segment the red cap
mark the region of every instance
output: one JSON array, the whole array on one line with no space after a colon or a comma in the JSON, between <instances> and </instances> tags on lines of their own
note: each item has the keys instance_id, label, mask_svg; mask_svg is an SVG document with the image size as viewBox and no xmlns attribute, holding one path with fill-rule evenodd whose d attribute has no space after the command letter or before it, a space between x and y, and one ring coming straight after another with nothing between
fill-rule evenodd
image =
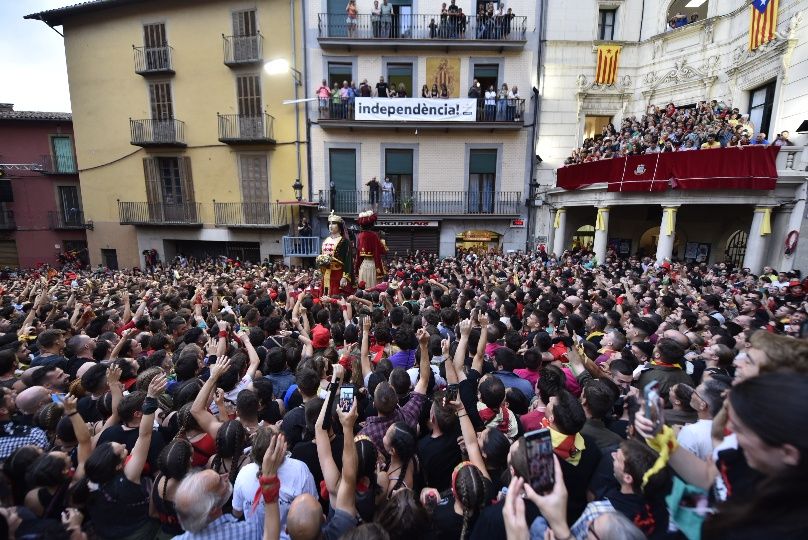
<instances>
[{"instance_id":1,"label":"red cap","mask_svg":"<svg viewBox=\"0 0 808 540\"><path fill-rule=\"evenodd\" d=\"M314 349L323 349L329 347L331 335L329 329L326 328L318 324L313 328L312 333L312 345Z\"/></svg>"}]
</instances>

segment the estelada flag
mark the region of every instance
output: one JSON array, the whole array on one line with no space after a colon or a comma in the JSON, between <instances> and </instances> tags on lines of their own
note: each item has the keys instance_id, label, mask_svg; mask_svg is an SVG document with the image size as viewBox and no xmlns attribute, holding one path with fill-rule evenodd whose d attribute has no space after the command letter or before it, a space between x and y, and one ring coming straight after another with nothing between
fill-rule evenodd
<instances>
[{"instance_id":1,"label":"estelada flag","mask_svg":"<svg viewBox=\"0 0 808 540\"><path fill-rule=\"evenodd\" d=\"M621 50L621 46L613 45L600 45L597 49L598 58L595 82L602 85L610 85L614 84L620 54Z\"/></svg>"},{"instance_id":2,"label":"estelada flag","mask_svg":"<svg viewBox=\"0 0 808 540\"><path fill-rule=\"evenodd\" d=\"M774 39L777 24L778 14L779 0L752 0L751 11L749 37L749 49L754 50L760 46Z\"/></svg>"}]
</instances>

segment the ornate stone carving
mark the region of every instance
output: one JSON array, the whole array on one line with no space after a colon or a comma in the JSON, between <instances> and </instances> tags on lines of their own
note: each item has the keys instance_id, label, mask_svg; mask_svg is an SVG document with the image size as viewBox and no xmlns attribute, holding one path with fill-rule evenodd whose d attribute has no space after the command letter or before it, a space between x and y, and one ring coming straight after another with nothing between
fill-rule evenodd
<instances>
[{"instance_id":1,"label":"ornate stone carving","mask_svg":"<svg viewBox=\"0 0 808 540\"><path fill-rule=\"evenodd\" d=\"M579 92L584 94L594 92L605 92L609 90L615 90L621 93L630 90L633 84L633 81L630 75L625 75L620 78L615 80L614 84L608 85L599 84L594 81L590 83L587 77L583 74L579 74L576 78L576 84Z\"/></svg>"},{"instance_id":2,"label":"ornate stone carving","mask_svg":"<svg viewBox=\"0 0 808 540\"><path fill-rule=\"evenodd\" d=\"M708 82L707 80L715 77L714 73L719 61L719 56L710 56L704 63L701 68L696 67L689 64L687 58L682 58L676 61L673 68L665 72L660 75L658 72L652 71L646 74L644 81L653 90L664 84L680 84L686 82L701 81Z\"/></svg>"}]
</instances>

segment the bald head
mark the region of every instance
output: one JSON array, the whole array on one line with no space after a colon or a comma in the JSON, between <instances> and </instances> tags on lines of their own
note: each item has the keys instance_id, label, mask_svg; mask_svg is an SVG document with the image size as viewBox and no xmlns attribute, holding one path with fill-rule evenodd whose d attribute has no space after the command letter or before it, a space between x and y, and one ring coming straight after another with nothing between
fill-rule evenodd
<instances>
[{"instance_id":1,"label":"bald head","mask_svg":"<svg viewBox=\"0 0 808 540\"><path fill-rule=\"evenodd\" d=\"M37 412L41 406L49 402L50 400L50 393L44 386L32 386L19 393L16 398L16 406L19 411L24 414L33 414Z\"/></svg>"},{"instance_id":2,"label":"bald head","mask_svg":"<svg viewBox=\"0 0 808 540\"><path fill-rule=\"evenodd\" d=\"M311 494L305 493L296 497L290 506L287 516L286 525L287 534L294 540L313 540L319 537L323 518L322 508L318 501Z\"/></svg>"},{"instance_id":3,"label":"bald head","mask_svg":"<svg viewBox=\"0 0 808 540\"><path fill-rule=\"evenodd\" d=\"M681 332L677 330L667 330L663 333L663 337L666 338L671 339L681 346L686 349L690 346L690 341L686 335Z\"/></svg>"}]
</instances>

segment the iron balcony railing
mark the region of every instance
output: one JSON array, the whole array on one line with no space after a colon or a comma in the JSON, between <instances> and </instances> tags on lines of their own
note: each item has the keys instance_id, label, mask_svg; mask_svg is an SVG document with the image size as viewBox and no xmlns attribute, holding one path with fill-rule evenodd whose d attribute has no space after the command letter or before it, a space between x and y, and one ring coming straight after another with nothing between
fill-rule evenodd
<instances>
[{"instance_id":1,"label":"iron balcony railing","mask_svg":"<svg viewBox=\"0 0 808 540\"><path fill-rule=\"evenodd\" d=\"M216 226L225 227L280 227L288 225L288 207L275 203L235 202L228 203L214 202L214 217Z\"/></svg>"},{"instance_id":2,"label":"iron balcony railing","mask_svg":"<svg viewBox=\"0 0 808 540\"><path fill-rule=\"evenodd\" d=\"M369 14L361 14L351 21L342 13L319 13L318 18L318 38L340 38L362 40L430 40L435 41L458 40L522 41L526 40L527 16L502 15L504 16L448 15L443 17L439 14L394 14L386 17Z\"/></svg>"},{"instance_id":3,"label":"iron balcony railing","mask_svg":"<svg viewBox=\"0 0 808 540\"><path fill-rule=\"evenodd\" d=\"M512 124L523 121L526 100L519 98L488 100L478 98L475 113L475 123ZM365 123L370 122L386 122L380 121L356 120L355 115L356 110L353 102L346 99L338 102L331 100L318 102L318 119L322 121L353 121ZM442 122L442 126L450 124L461 127L469 122ZM444 100L434 97L434 101L439 102ZM399 120L391 120L392 123L400 124ZM391 98L391 104L395 103L395 98Z\"/></svg>"},{"instance_id":4,"label":"iron balcony railing","mask_svg":"<svg viewBox=\"0 0 808 540\"><path fill-rule=\"evenodd\" d=\"M135 72L140 75L159 74L173 74L174 72L172 57L173 55L173 48L169 46L153 47L133 47L135 67Z\"/></svg>"},{"instance_id":5,"label":"iron balcony railing","mask_svg":"<svg viewBox=\"0 0 808 540\"><path fill-rule=\"evenodd\" d=\"M388 214L409 215L518 215L524 205L524 195L518 191L419 191L399 193L389 196L382 194L374 196L368 191L344 191L338 190L330 191L320 190L320 207L325 210L346 214L354 214L370 209L376 209L380 215Z\"/></svg>"},{"instance_id":6,"label":"iron balcony railing","mask_svg":"<svg viewBox=\"0 0 808 540\"><path fill-rule=\"evenodd\" d=\"M320 254L321 240L319 237L305 237L283 236L283 253L284 257L315 257Z\"/></svg>"},{"instance_id":7,"label":"iron balcony railing","mask_svg":"<svg viewBox=\"0 0 808 540\"><path fill-rule=\"evenodd\" d=\"M185 123L176 119L130 119L130 126L131 144L144 147L157 146L186 146L184 132Z\"/></svg>"},{"instance_id":8,"label":"iron balcony railing","mask_svg":"<svg viewBox=\"0 0 808 540\"><path fill-rule=\"evenodd\" d=\"M140 202L128 202L118 201L120 223L134 225L201 225L201 203L190 202L173 204Z\"/></svg>"},{"instance_id":9,"label":"iron balcony railing","mask_svg":"<svg viewBox=\"0 0 808 540\"><path fill-rule=\"evenodd\" d=\"M66 155L43 155L41 158L41 163L42 167L41 172L52 175L63 174L77 174L78 172L76 158L75 154L70 154Z\"/></svg>"},{"instance_id":10,"label":"iron balcony railing","mask_svg":"<svg viewBox=\"0 0 808 540\"><path fill-rule=\"evenodd\" d=\"M226 143L246 144L255 143L274 143L274 117L265 113L260 115L252 116L233 114L218 114L217 112L219 141Z\"/></svg>"},{"instance_id":11,"label":"iron balcony railing","mask_svg":"<svg viewBox=\"0 0 808 540\"><path fill-rule=\"evenodd\" d=\"M13 210L0 210L0 230L12 230L16 229L16 224Z\"/></svg>"},{"instance_id":12,"label":"iron balcony railing","mask_svg":"<svg viewBox=\"0 0 808 540\"><path fill-rule=\"evenodd\" d=\"M77 209L70 208L72 209L61 209L58 211L52 211L48 212L48 216L50 228L55 230L66 229L82 229L86 228L86 224L83 212Z\"/></svg>"},{"instance_id":13,"label":"iron balcony railing","mask_svg":"<svg viewBox=\"0 0 808 540\"><path fill-rule=\"evenodd\" d=\"M260 32L255 35L247 36L228 36L222 35L224 50L224 64L230 66L234 66L257 63L263 61L263 37Z\"/></svg>"}]
</instances>

